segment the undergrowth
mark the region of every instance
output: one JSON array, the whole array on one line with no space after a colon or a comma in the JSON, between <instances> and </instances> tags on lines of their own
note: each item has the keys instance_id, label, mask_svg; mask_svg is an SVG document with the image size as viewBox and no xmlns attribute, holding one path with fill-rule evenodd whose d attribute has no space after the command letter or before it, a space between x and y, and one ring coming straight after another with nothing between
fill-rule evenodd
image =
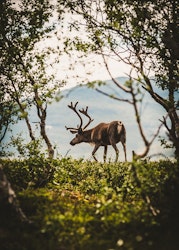
<instances>
[{"instance_id":1,"label":"undergrowth","mask_svg":"<svg viewBox=\"0 0 179 250\"><path fill-rule=\"evenodd\" d=\"M115 250L119 249L124 250L159 250L173 250L178 249L179 240L177 233L179 230L178 222L179 218L179 192L178 170L176 162L166 161L153 162L145 161L122 163L109 163L103 164L89 161L79 160L74 160L70 158L65 158L58 160L40 159L26 160L3 160L2 164L7 177L15 191L21 207L31 223L23 223L5 213L7 211L1 211L0 237L1 249L6 250L13 250L17 249L24 250L90 250L94 249L105 250Z\"/></svg>"}]
</instances>

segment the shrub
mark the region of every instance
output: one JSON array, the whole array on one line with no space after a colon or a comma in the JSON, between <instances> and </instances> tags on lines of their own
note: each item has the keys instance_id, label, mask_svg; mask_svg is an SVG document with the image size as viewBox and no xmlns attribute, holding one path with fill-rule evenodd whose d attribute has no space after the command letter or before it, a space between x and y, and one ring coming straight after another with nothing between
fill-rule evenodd
<instances>
[{"instance_id":1,"label":"shrub","mask_svg":"<svg viewBox=\"0 0 179 250\"><path fill-rule=\"evenodd\" d=\"M32 159L21 161L4 161L4 169L8 177L17 191L17 195L23 210L31 221L33 221L33 226L16 225L9 227L8 220L6 228L0 229L8 243L8 249L35 249L39 250L58 249L72 250L113 249L120 249L124 250L135 249L153 250L157 249L168 250L166 249L175 250L178 246L178 237L176 232L178 232L179 206L178 197L179 185L177 167L175 162L168 161L152 162L144 161L112 164L110 163L103 164L82 160L74 160L70 158L56 160L42 159ZM53 170L50 176L42 171L48 165ZM44 186L39 185L40 181L46 178L47 181ZM5 243L2 244L3 249L7 249ZM23 233L19 232L23 226ZM13 236L9 233L13 230Z\"/></svg>"}]
</instances>

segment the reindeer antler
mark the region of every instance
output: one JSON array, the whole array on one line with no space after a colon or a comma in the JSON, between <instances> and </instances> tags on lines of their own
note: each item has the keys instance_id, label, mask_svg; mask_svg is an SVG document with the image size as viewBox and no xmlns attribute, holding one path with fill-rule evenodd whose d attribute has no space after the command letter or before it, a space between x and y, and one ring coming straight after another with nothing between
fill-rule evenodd
<instances>
[{"instance_id":1,"label":"reindeer antler","mask_svg":"<svg viewBox=\"0 0 179 250\"><path fill-rule=\"evenodd\" d=\"M84 109L79 110L80 112L81 113L85 115L85 116L89 118L89 120L87 124L83 127L83 130L86 129L93 120L94 119L91 119L90 115L88 113L88 106L86 106L86 110Z\"/></svg>"},{"instance_id":2,"label":"reindeer antler","mask_svg":"<svg viewBox=\"0 0 179 250\"><path fill-rule=\"evenodd\" d=\"M65 127L68 131L69 129L71 133L77 133L80 128L81 130L83 123L82 118L76 108L78 103L77 101L74 105L73 105L72 101L70 105L67 106L74 111L78 116L80 119L80 125L76 128L69 127L65 126Z\"/></svg>"},{"instance_id":3,"label":"reindeer antler","mask_svg":"<svg viewBox=\"0 0 179 250\"><path fill-rule=\"evenodd\" d=\"M77 133L81 128L82 130L86 129L93 120L93 118L92 120L88 113L88 107L87 105L85 110L84 108L80 110L80 108L78 113L77 109L77 105L78 103L77 101L74 105L71 101L71 104L67 106L71 109L77 114L80 119L80 125L76 128L69 127L65 126L65 127L68 131L69 129L71 133ZM84 115L89 118L89 120L87 124L82 128L83 122L81 115L80 116L79 112L83 114Z\"/></svg>"}]
</instances>

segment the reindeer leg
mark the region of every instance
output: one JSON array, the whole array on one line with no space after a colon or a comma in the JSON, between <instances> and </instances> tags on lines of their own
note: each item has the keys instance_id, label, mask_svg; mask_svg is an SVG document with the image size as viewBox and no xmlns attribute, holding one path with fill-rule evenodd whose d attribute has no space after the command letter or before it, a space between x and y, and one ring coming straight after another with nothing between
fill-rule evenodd
<instances>
[{"instance_id":1,"label":"reindeer leg","mask_svg":"<svg viewBox=\"0 0 179 250\"><path fill-rule=\"evenodd\" d=\"M118 161L119 151L115 143L113 143L111 144L114 149L116 153L116 157L115 162L117 162Z\"/></svg>"},{"instance_id":2,"label":"reindeer leg","mask_svg":"<svg viewBox=\"0 0 179 250\"><path fill-rule=\"evenodd\" d=\"M97 151L100 146L101 145L96 144L92 153L92 155L95 161L98 161L96 157L95 156L96 151Z\"/></svg>"},{"instance_id":3,"label":"reindeer leg","mask_svg":"<svg viewBox=\"0 0 179 250\"><path fill-rule=\"evenodd\" d=\"M124 142L122 142L124 152L125 156L125 161L127 161L126 146L126 143Z\"/></svg>"},{"instance_id":4,"label":"reindeer leg","mask_svg":"<svg viewBox=\"0 0 179 250\"><path fill-rule=\"evenodd\" d=\"M107 146L108 145L104 146L104 156L103 159L104 157L104 162L106 162L107 150Z\"/></svg>"}]
</instances>

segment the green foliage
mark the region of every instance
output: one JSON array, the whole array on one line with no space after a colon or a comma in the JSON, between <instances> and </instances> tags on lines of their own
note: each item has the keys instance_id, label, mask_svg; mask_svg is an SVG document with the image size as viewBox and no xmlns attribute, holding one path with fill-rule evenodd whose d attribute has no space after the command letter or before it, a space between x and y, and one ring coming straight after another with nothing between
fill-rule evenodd
<instances>
[{"instance_id":1,"label":"green foliage","mask_svg":"<svg viewBox=\"0 0 179 250\"><path fill-rule=\"evenodd\" d=\"M42 187L48 183L49 181L53 179L53 175L55 170L55 163L53 164L51 160L47 159L45 159L42 155L36 158L33 157L26 160L18 160L6 161L2 163L6 165L5 172L6 173L8 178L12 184L15 189L19 190L26 189L32 187Z\"/></svg>"},{"instance_id":2,"label":"green foliage","mask_svg":"<svg viewBox=\"0 0 179 250\"><path fill-rule=\"evenodd\" d=\"M42 160L45 156L45 153L42 152L43 147L43 143L41 138L36 139L29 142L25 142L25 141L21 134L19 134L15 136L17 137L12 136L11 139L11 143L10 141L9 145L15 148L18 152L18 157L21 158L25 159L34 158L42 158Z\"/></svg>"},{"instance_id":3,"label":"green foliage","mask_svg":"<svg viewBox=\"0 0 179 250\"><path fill-rule=\"evenodd\" d=\"M93 89L97 87L95 86L102 86L106 84L104 81L96 80L97 81L92 81L87 83L87 85L88 87Z\"/></svg>"},{"instance_id":4,"label":"green foliage","mask_svg":"<svg viewBox=\"0 0 179 250\"><path fill-rule=\"evenodd\" d=\"M11 124L14 113L12 106L16 107L16 114L17 119L24 119L28 129L30 140L36 140L36 135L34 131L30 117L30 110L35 107L36 114L33 118L39 125L38 129L44 141L49 152L49 156L53 157L53 147L46 133L45 123L47 115L47 106L56 96L57 92L62 85L55 77L53 70L49 73L50 64L56 64L58 61L58 52L57 45L53 44L48 46L44 43L49 43L49 39L53 36L55 27L51 19L53 14L54 2L47 0L38 0L34 1L20 0L15 3L10 0L0 2L0 14L1 30L0 35L1 43L0 47L2 52L0 56L1 63L4 67L0 67L1 85L0 103L3 109L4 110L13 110L9 115L7 111L3 113L4 119L0 119L3 123L3 132L6 132L7 122ZM0 133L2 130L0 126Z\"/></svg>"},{"instance_id":5,"label":"green foliage","mask_svg":"<svg viewBox=\"0 0 179 250\"><path fill-rule=\"evenodd\" d=\"M39 160L32 159L21 161L11 161L7 160L3 162L4 170L16 191L21 206L24 212L33 223L29 226L20 224L6 223L0 226L3 233L0 238L2 242L3 249L35 249L39 250L44 249L88 250L97 249L121 249L125 250L134 249L169 249L173 250L177 248L178 239L174 231L177 229L178 210L179 206L177 193L179 188L177 165L175 162L168 161L152 162L143 161L127 163L108 163L104 164L81 160L74 160L70 158L65 158L60 160L38 159ZM44 177L44 172L39 170L47 167L48 164L54 173L47 180L43 188L28 184L33 182L32 168L37 170L39 176ZM155 216L152 212L155 209L157 212ZM145 196L149 198L150 202L145 200ZM13 235L10 233L13 229ZM19 229L23 229L22 233Z\"/></svg>"},{"instance_id":6,"label":"green foliage","mask_svg":"<svg viewBox=\"0 0 179 250\"><path fill-rule=\"evenodd\" d=\"M7 174L11 182L18 188L18 184L21 184L19 189L30 187L41 187L45 185L51 180L52 180L55 169L55 160L51 160L48 158L46 158L47 154L45 154L42 150L43 146L42 141L41 139L31 141L25 144L25 143L21 136L16 137L18 138L13 138L11 141L11 146L14 146L17 150L19 154L19 159L17 160L7 161L6 168L7 166Z\"/></svg>"}]
</instances>

